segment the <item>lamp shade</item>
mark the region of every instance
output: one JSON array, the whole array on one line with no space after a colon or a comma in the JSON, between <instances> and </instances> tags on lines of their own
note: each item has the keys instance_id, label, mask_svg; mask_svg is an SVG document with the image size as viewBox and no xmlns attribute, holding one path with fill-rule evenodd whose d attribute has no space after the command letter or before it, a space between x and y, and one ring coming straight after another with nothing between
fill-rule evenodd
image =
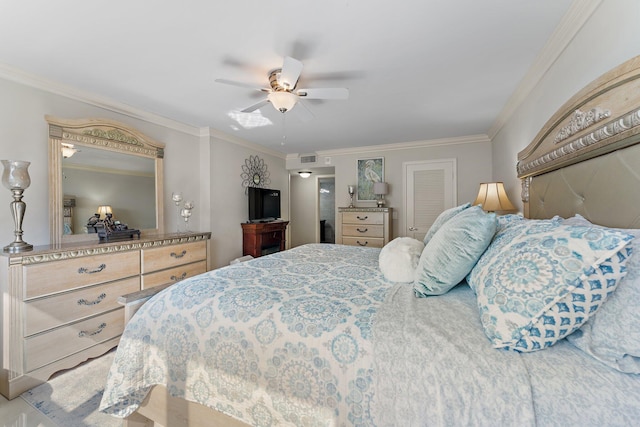
<instances>
[{"instance_id":1,"label":"lamp shade","mask_svg":"<svg viewBox=\"0 0 640 427\"><path fill-rule=\"evenodd\" d=\"M297 96L291 92L283 91L275 91L268 94L268 99L275 108L279 111L283 113L292 109L295 105L297 101Z\"/></svg>"},{"instance_id":2,"label":"lamp shade","mask_svg":"<svg viewBox=\"0 0 640 427\"><path fill-rule=\"evenodd\" d=\"M106 216L106 214L113 214L112 207L108 205L101 205L103 206L99 206L98 209L97 213L99 214L101 219L104 219Z\"/></svg>"},{"instance_id":3,"label":"lamp shade","mask_svg":"<svg viewBox=\"0 0 640 427\"><path fill-rule=\"evenodd\" d=\"M374 194L379 195L384 195L388 194L388 184L385 182L375 182L373 186L373 190Z\"/></svg>"},{"instance_id":4,"label":"lamp shade","mask_svg":"<svg viewBox=\"0 0 640 427\"><path fill-rule=\"evenodd\" d=\"M489 212L501 211L506 212L512 212L517 210L509 199L504 188L503 182L494 182L490 183L481 183L478 194L472 205L482 205L483 210Z\"/></svg>"}]
</instances>

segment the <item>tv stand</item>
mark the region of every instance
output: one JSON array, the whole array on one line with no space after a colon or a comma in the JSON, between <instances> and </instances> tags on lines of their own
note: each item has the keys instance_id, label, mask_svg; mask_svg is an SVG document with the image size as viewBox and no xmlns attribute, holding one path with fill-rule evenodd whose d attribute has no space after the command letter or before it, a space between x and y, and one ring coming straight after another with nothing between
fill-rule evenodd
<instances>
[{"instance_id":1,"label":"tv stand","mask_svg":"<svg viewBox=\"0 0 640 427\"><path fill-rule=\"evenodd\" d=\"M275 221L264 222L242 223L243 235L243 255L250 255L255 258L276 252L285 250L286 236L286 228L289 221L273 220Z\"/></svg>"}]
</instances>

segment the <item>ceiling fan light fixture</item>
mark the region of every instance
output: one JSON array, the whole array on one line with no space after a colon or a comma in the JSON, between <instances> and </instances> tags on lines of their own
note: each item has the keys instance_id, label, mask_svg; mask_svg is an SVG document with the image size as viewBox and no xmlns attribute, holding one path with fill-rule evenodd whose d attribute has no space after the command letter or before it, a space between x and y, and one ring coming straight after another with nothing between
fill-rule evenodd
<instances>
[{"instance_id":1,"label":"ceiling fan light fixture","mask_svg":"<svg viewBox=\"0 0 640 427\"><path fill-rule=\"evenodd\" d=\"M295 105L297 101L296 95L290 92L284 91L275 91L268 94L268 99L277 111L284 113L292 109Z\"/></svg>"},{"instance_id":2,"label":"ceiling fan light fixture","mask_svg":"<svg viewBox=\"0 0 640 427\"><path fill-rule=\"evenodd\" d=\"M310 171L300 171L298 172L301 178L308 178L313 173Z\"/></svg>"}]
</instances>

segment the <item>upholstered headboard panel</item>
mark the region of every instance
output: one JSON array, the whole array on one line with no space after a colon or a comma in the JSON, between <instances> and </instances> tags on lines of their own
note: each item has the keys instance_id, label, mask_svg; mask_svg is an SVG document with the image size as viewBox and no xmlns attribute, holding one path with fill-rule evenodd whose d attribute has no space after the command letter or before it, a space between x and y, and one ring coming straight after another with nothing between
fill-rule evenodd
<instances>
[{"instance_id":1,"label":"upholstered headboard panel","mask_svg":"<svg viewBox=\"0 0 640 427\"><path fill-rule=\"evenodd\" d=\"M566 218L578 213L595 223L613 227L640 228L640 131L640 57L636 57L602 76L569 100L547 123L529 146L518 155L518 175L522 180L522 193L525 215L530 218L547 218L558 215Z\"/></svg>"}]
</instances>

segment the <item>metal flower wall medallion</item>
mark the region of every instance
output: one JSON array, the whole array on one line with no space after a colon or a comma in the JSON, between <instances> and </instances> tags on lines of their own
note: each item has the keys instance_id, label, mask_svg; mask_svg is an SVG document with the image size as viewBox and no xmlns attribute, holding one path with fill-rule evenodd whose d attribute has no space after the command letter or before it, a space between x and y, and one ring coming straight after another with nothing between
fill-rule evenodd
<instances>
[{"instance_id":1,"label":"metal flower wall medallion","mask_svg":"<svg viewBox=\"0 0 640 427\"><path fill-rule=\"evenodd\" d=\"M246 187L257 187L266 188L270 183L269 173L263 159L260 159L257 155L255 156L251 155L248 159L245 159L245 163L242 167L242 172L241 177L243 180L242 184L246 191Z\"/></svg>"}]
</instances>

